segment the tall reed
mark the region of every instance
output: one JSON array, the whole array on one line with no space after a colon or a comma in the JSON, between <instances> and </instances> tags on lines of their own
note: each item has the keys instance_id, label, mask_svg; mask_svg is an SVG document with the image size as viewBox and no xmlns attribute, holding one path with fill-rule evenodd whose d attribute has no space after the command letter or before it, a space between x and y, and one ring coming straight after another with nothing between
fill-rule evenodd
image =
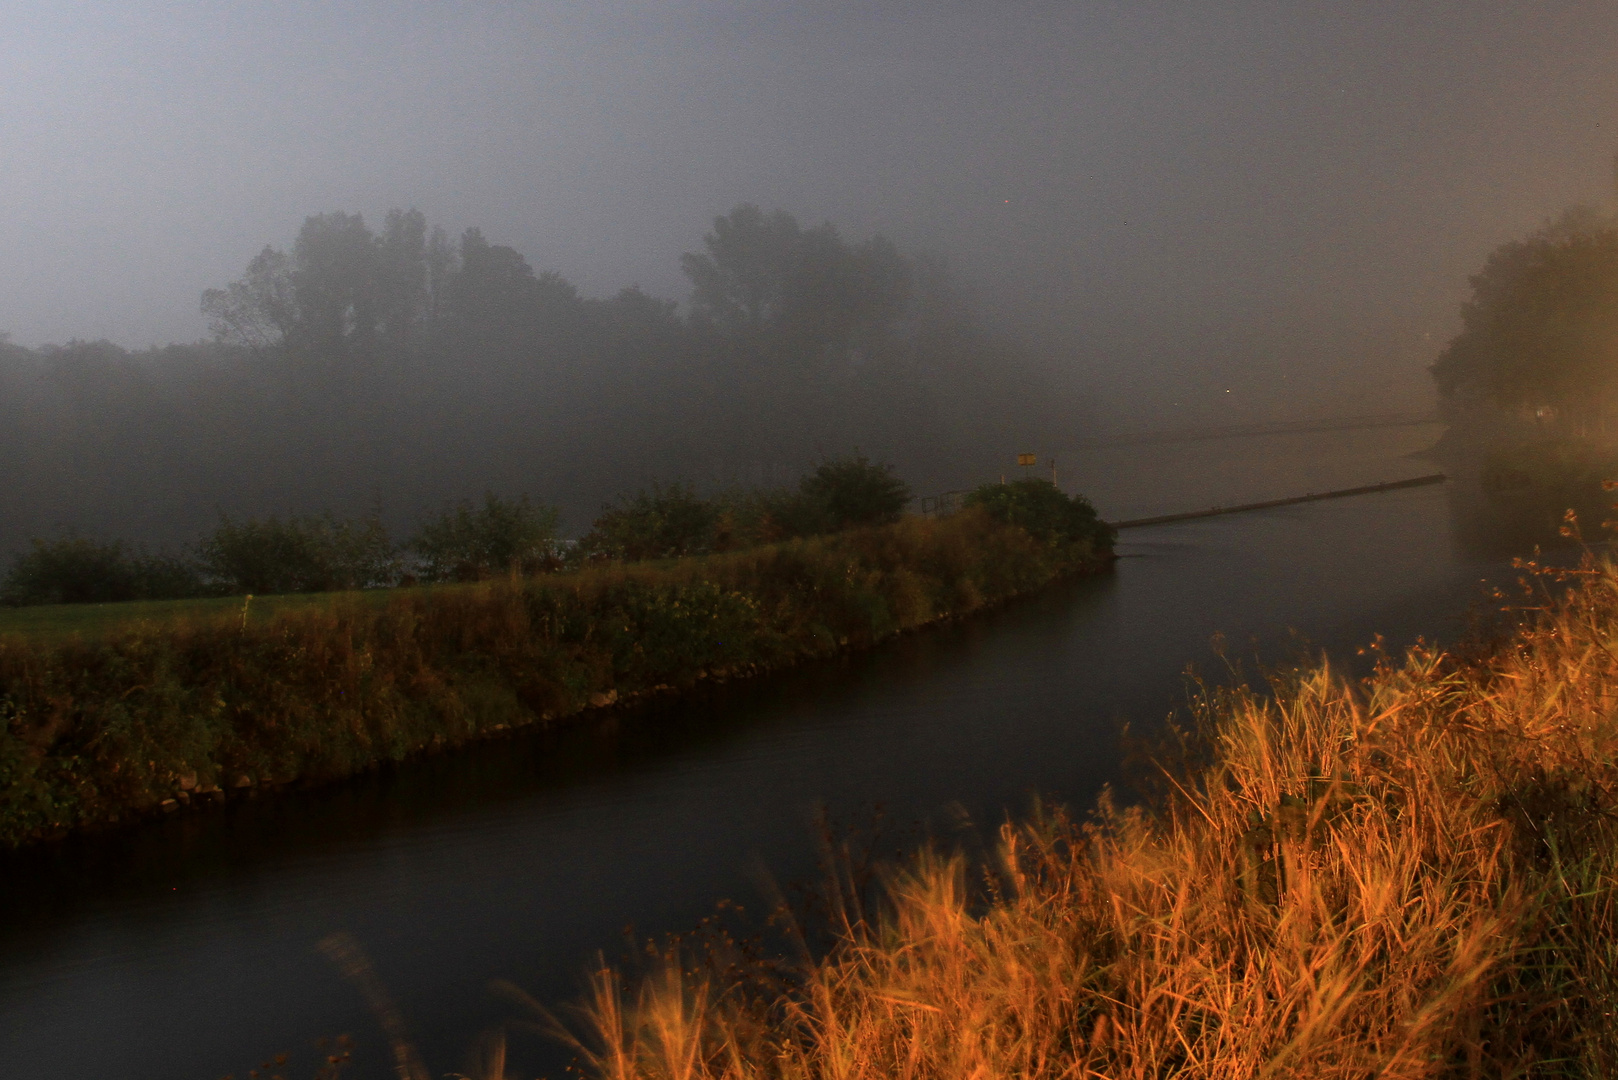
<instances>
[{"instance_id":1,"label":"tall reed","mask_svg":"<svg viewBox=\"0 0 1618 1080\"><path fill-rule=\"evenodd\" d=\"M616 1080L1104 1077L1108 1078L1618 1076L1618 566L1592 561L1573 573L1538 576L1534 602L1515 607L1516 624L1489 648L1456 655L1420 647L1355 684L1324 663L1277 677L1275 694L1206 690L1196 717L1159 758L1158 787L1140 806L1103 801L1083 820L1049 808L1002 827L996 853L983 863L931 847L885 874L877 909L839 888L830 947L715 976L724 966L673 956L637 983L604 966L574 1032L587 1071Z\"/></svg>"}]
</instances>

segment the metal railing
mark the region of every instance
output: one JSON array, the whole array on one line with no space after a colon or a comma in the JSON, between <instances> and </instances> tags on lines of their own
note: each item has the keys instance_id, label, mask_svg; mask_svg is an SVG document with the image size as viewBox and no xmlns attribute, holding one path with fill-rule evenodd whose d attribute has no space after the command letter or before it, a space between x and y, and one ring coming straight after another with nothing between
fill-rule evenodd
<instances>
[{"instance_id":1,"label":"metal railing","mask_svg":"<svg viewBox=\"0 0 1618 1080\"><path fill-rule=\"evenodd\" d=\"M953 490L932 496L924 496L919 499L921 515L931 517L948 517L960 509L963 497L969 492L965 490Z\"/></svg>"}]
</instances>

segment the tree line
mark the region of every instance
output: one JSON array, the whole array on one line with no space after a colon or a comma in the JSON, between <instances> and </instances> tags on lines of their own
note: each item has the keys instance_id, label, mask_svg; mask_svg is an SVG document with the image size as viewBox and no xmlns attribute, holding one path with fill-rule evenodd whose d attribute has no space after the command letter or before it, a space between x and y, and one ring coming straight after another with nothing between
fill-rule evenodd
<instances>
[{"instance_id":1,"label":"tree line","mask_svg":"<svg viewBox=\"0 0 1618 1080\"><path fill-rule=\"evenodd\" d=\"M604 508L588 533L572 542L557 537L558 509L525 497L509 500L487 491L480 502L463 500L426 518L404 544L396 544L375 512L351 518L324 514L239 520L223 516L211 531L176 555L120 540L100 540L73 535L32 541L0 582L0 603L16 606L350 590L485 580L500 575L527 576L605 562L633 562L714 554L897 522L912 498L909 488L889 467L858 454L821 463L793 488L730 490L703 497L686 484L657 485ZM1093 553L1110 550L1113 533L1083 497L1065 495L1047 480L1025 478L1011 484L985 484L967 495L965 502L1053 547L1082 543Z\"/></svg>"},{"instance_id":2,"label":"tree line","mask_svg":"<svg viewBox=\"0 0 1618 1080\"><path fill-rule=\"evenodd\" d=\"M685 307L630 286L607 298L587 298L555 271L536 272L523 255L471 228L453 238L414 210L392 210L376 229L356 212L307 217L290 247L261 249L238 279L202 294L212 340L132 351L100 341L30 348L0 346L0 551L68 529L162 544L191 537L218 517L308 516L336 508L375 504L380 520L396 530L473 491L541 491L572 522L588 520L606 497L676 477L699 490L778 486L828 454L859 445L925 485L957 486L962 472L1068 433L1073 407L1047 363L987 327L938 259L905 253L884 237L848 240L831 224L804 227L788 213L744 205L715 220L700 249L681 259L691 290Z\"/></svg>"},{"instance_id":3,"label":"tree line","mask_svg":"<svg viewBox=\"0 0 1618 1080\"><path fill-rule=\"evenodd\" d=\"M377 512L342 518L332 513L236 519L224 514L212 530L176 554L137 543L69 535L34 541L15 557L0 585L0 603L15 606L351 590L444 582L470 582L507 574L523 576L606 561L639 561L709 554L896 521L910 500L909 488L887 466L858 454L822 463L794 488L731 490L704 497L685 484L656 485L603 510L588 533L572 543L558 539L559 510L524 496L511 500L487 491L481 501L462 500L424 519L405 543L396 545Z\"/></svg>"}]
</instances>

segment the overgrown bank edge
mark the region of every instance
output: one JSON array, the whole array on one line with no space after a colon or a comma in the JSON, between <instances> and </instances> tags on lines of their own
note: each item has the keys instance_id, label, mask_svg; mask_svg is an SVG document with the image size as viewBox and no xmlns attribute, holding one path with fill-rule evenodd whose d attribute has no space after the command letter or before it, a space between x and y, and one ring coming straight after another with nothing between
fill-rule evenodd
<instances>
[{"instance_id":1,"label":"overgrown bank edge","mask_svg":"<svg viewBox=\"0 0 1618 1080\"><path fill-rule=\"evenodd\" d=\"M564 575L504 579L456 588L401 591L382 607L355 596L280 614L260 625L217 615L188 622L140 623L100 640L47 641L0 635L0 844L10 847L251 786L341 778L422 751L525 725L553 722L611 700L689 685L704 677L747 674L867 645L914 627L972 612L1041 588L1062 576L1099 571L1111 562L1104 540L1043 540L976 509L944 520L907 518L895 524L662 564L615 565Z\"/></svg>"},{"instance_id":2,"label":"overgrown bank edge","mask_svg":"<svg viewBox=\"0 0 1618 1080\"><path fill-rule=\"evenodd\" d=\"M802 924L778 906L771 918L790 932L777 950L749 931L684 935L650 945L632 975L598 967L574 1028L581 1075L609 1080L870 1080L973 1077L977 1080L1248 1080L1416 1080L1618 1076L1618 563L1593 559L1570 571L1525 564L1524 589L1482 636L1452 654L1417 647L1352 683L1323 662L1273 673L1269 693L1204 686L1192 712L1142 761L1154 765L1132 806L1103 797L1086 817L1046 808L1005 824L992 854L931 845L874 872L846 845L827 845L827 878Z\"/></svg>"}]
</instances>

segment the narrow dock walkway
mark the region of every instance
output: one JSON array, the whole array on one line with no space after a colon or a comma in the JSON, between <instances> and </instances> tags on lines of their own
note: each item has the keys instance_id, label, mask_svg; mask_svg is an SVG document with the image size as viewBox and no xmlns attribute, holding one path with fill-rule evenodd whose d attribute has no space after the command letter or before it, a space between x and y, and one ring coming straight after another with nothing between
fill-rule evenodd
<instances>
[{"instance_id":1,"label":"narrow dock walkway","mask_svg":"<svg viewBox=\"0 0 1618 1080\"><path fill-rule=\"evenodd\" d=\"M1304 503L1442 483L1448 478L1445 474L1439 473L1403 480L1325 492L1225 507L1215 507L1199 510L1109 523L1118 530L1287 506Z\"/></svg>"}]
</instances>

